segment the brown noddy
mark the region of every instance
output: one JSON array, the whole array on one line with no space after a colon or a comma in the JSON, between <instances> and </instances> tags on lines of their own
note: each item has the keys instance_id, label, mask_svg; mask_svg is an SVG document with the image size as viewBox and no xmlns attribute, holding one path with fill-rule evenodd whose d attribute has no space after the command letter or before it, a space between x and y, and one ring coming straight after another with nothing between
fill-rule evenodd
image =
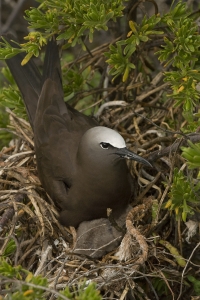
<instances>
[{"instance_id":1,"label":"brown noddy","mask_svg":"<svg viewBox=\"0 0 200 300\"><path fill-rule=\"evenodd\" d=\"M24 56L19 54L12 58L5 60L20 90L24 100L30 123L33 129L37 166L39 177L44 188L56 204L61 209L60 216L61 223L66 226L73 226L77 227L81 222L101 218L107 217L107 208L111 208L114 217L118 217L126 208L129 202L132 192L131 177L126 163L126 159L135 160L144 164L151 166L149 162L143 158L128 150L124 140L120 134L113 130L99 125L96 120L79 112L64 102L64 97L61 76L61 71L58 47L54 38L47 46L43 69L43 76L41 76L32 59L24 66L20 65Z\"/></svg>"}]
</instances>

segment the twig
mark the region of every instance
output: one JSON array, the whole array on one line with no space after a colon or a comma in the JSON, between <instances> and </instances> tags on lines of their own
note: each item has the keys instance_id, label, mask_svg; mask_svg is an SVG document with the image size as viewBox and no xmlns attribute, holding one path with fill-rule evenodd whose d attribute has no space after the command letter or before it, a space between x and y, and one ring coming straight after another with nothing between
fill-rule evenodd
<instances>
[{"instance_id":1,"label":"twig","mask_svg":"<svg viewBox=\"0 0 200 300\"><path fill-rule=\"evenodd\" d=\"M166 87L170 85L167 83L165 83L163 84L162 85L151 90L145 93L141 94L141 95L136 97L136 101L141 101L153 94L159 91L164 89Z\"/></svg>"},{"instance_id":2,"label":"twig","mask_svg":"<svg viewBox=\"0 0 200 300\"><path fill-rule=\"evenodd\" d=\"M97 117L98 118L102 113L105 108L113 106L126 106L129 104L124 101L117 100L119 101L110 101L103 104L101 106L98 110L96 114L95 113L95 117Z\"/></svg>"},{"instance_id":3,"label":"twig","mask_svg":"<svg viewBox=\"0 0 200 300\"><path fill-rule=\"evenodd\" d=\"M181 277L181 282L179 295L177 299L178 300L181 298L183 286L184 275L189 263L190 263L191 260L193 255L194 255L194 253L198 248L199 246L200 248L200 241L193 250L183 270Z\"/></svg>"},{"instance_id":4,"label":"twig","mask_svg":"<svg viewBox=\"0 0 200 300\"><path fill-rule=\"evenodd\" d=\"M41 254L41 258L40 263L37 269L34 274L34 276L36 276L40 274L43 268L45 263L46 263L47 259L47 257L49 253L52 249L52 248L53 247L48 245L44 252Z\"/></svg>"},{"instance_id":5,"label":"twig","mask_svg":"<svg viewBox=\"0 0 200 300\"><path fill-rule=\"evenodd\" d=\"M176 142L169 146L161 150L156 151L151 153L148 157L148 160L151 162L155 161L161 157L166 156L167 156L171 153L173 153L177 151L179 147L183 146L187 146L187 139L189 139L192 143L196 143L200 142L200 134L196 133L192 133L192 134L185 135L186 140L181 139L177 139Z\"/></svg>"},{"instance_id":6,"label":"twig","mask_svg":"<svg viewBox=\"0 0 200 300\"><path fill-rule=\"evenodd\" d=\"M3 229L12 218L13 217L15 212L13 207L9 207L9 208L5 210L0 220L0 233ZM24 196L25 195L20 194L18 194L14 196L14 200L12 201L21 202L23 200Z\"/></svg>"}]
</instances>

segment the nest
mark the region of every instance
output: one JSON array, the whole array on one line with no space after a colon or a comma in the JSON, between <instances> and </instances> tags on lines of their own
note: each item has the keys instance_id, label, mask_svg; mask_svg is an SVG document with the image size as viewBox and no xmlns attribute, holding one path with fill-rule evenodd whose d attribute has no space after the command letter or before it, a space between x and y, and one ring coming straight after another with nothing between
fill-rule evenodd
<instances>
[{"instance_id":1,"label":"nest","mask_svg":"<svg viewBox=\"0 0 200 300\"><path fill-rule=\"evenodd\" d=\"M138 184L132 210L127 217L126 223L127 231L119 248L106 255L99 260L83 255L73 254L73 248L76 237L76 229L63 227L58 221L58 211L54 204L42 187L38 178L34 151L33 134L29 124L24 120L16 116L13 112L9 111L12 129L17 138L11 141L10 146L2 149L0 156L1 175L0 180L0 198L1 204L0 208L1 216L0 222L1 236L1 255L9 257L13 265L19 265L36 275L40 274L48 279L51 299L54 299L56 291L62 290L67 286L72 289L83 279L94 281L104 299L126 299L132 295L133 299L159 299L159 295L155 290L153 281L164 282L168 288L166 294L169 300L175 297L182 297L183 281L183 275L192 257L183 269L174 257L159 240L174 242L179 252L182 248L181 234L186 226L179 227L179 236L174 236L175 221L167 209L162 209L172 178L173 166L183 164L178 154L172 155L177 147L172 149L171 143L176 140L175 134L168 135L169 126L165 121L168 115L178 113L171 110L171 100L167 101L161 109L153 108L153 105L166 87L166 83L155 90L158 96L149 102L151 113L151 122L138 114L145 116L145 107L140 104L141 100L153 94L152 90L140 95L135 103L125 107L123 103L111 110L108 104L101 106L97 114L101 125L109 126L118 130L127 142L129 149L135 151L137 147L139 153L146 156L150 153L149 160L155 162L154 169L146 171L145 168L135 163L130 163L130 171L137 180ZM162 153L161 145L167 147ZM10 242L13 246L12 251L8 246ZM157 157L161 157L160 162L156 163ZM174 289L170 286L173 281ZM165 186L163 181L168 182ZM152 218L153 213L157 214ZM176 141L176 146L180 143ZM171 153L171 158L167 157Z\"/></svg>"}]
</instances>

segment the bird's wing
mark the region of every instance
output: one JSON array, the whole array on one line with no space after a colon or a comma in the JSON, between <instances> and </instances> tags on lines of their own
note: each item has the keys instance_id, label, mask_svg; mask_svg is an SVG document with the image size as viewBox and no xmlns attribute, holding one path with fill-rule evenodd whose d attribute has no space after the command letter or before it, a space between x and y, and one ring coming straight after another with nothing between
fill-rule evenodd
<instances>
[{"instance_id":1,"label":"bird's wing","mask_svg":"<svg viewBox=\"0 0 200 300\"><path fill-rule=\"evenodd\" d=\"M89 117L87 117L65 104L64 99L61 76L60 60L56 41L53 40L48 43L46 53L44 64L43 80L44 82L38 102L37 110L34 125L34 136L38 170L42 184L53 200L62 208L64 202L66 207L66 205L68 190L73 184L73 180L76 170L76 154L80 140L85 131L92 127L97 125L96 121Z\"/></svg>"},{"instance_id":2,"label":"bird's wing","mask_svg":"<svg viewBox=\"0 0 200 300\"><path fill-rule=\"evenodd\" d=\"M89 118L85 117L81 114L80 115L75 114L66 107L61 104L65 102L64 101L62 94L60 96L59 88L56 82L52 81L51 79L47 79L44 84L42 90L39 100L35 121L34 128L35 135L34 136L38 171L43 185L45 189L56 203L62 208L65 201L65 207L66 205L68 189L73 185L73 181L76 171L76 156L80 140L85 131L94 126L96 126L96 122Z\"/></svg>"},{"instance_id":3,"label":"bird's wing","mask_svg":"<svg viewBox=\"0 0 200 300\"><path fill-rule=\"evenodd\" d=\"M73 177L76 171L76 154L81 137L88 128L99 125L92 118L85 116L69 106L65 104L62 85L60 61L58 47L54 38L47 46L42 77L32 59L24 66L20 65L25 55L20 54L6 61L9 68L22 94L30 122L34 132L34 138L38 172L41 181L46 191L57 204L62 208L62 202L66 204L68 191L73 183ZM7 37L6 39L12 44L12 41Z\"/></svg>"}]
</instances>

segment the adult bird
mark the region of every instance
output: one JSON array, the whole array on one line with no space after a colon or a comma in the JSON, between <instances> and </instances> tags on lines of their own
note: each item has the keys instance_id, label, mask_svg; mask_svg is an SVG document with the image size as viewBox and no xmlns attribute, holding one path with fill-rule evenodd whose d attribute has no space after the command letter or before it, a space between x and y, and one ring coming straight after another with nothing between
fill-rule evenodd
<instances>
[{"instance_id":1,"label":"adult bird","mask_svg":"<svg viewBox=\"0 0 200 300\"><path fill-rule=\"evenodd\" d=\"M43 187L60 209L60 220L63 225L76 227L83 221L91 220L101 218L107 216L107 208L111 208L114 217L118 217L126 208L129 202L132 192L132 188L131 177L125 159L131 159L145 164L151 166L149 162L143 158L128 150L124 140L120 134L113 130L99 125L92 117L86 116L74 109L64 102L64 97L61 76L61 71L59 53L57 44L54 38L47 45L43 69L43 76L41 76L32 59L24 66L20 66L24 55L20 54L10 59L5 60L21 92L33 131L38 173Z\"/></svg>"}]
</instances>

